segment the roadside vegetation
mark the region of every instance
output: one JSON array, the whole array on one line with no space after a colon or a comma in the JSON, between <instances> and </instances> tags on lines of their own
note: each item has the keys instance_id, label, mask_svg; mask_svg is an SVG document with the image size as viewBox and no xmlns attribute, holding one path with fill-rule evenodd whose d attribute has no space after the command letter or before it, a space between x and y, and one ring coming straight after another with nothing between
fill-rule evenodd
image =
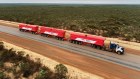
<instances>
[{"instance_id":1,"label":"roadside vegetation","mask_svg":"<svg viewBox=\"0 0 140 79\"><path fill-rule=\"evenodd\" d=\"M42 64L41 64L39 60L35 61L31 60L29 55L24 56L24 52L21 51L17 52L12 49L8 49L10 50L4 48L2 44L0 44L0 79L21 79L25 78L30 79L69 79L69 76L67 75L68 71L66 67L62 64L60 64L56 65L54 73L53 71L52 71L47 67Z\"/></svg>"},{"instance_id":2,"label":"roadside vegetation","mask_svg":"<svg viewBox=\"0 0 140 79\"><path fill-rule=\"evenodd\" d=\"M138 5L118 5L120 6L114 5L97 5L93 6L89 5L85 6L77 5L70 6L62 5L31 5L23 6L25 5L19 6L20 5L16 6L1 6L0 9L0 19L5 20L20 22L32 24L43 25L51 27L59 28L76 31L81 32L89 33L91 34L100 35L108 37L114 37L129 41L131 41L140 42L140 16L140 6Z\"/></svg>"}]
</instances>

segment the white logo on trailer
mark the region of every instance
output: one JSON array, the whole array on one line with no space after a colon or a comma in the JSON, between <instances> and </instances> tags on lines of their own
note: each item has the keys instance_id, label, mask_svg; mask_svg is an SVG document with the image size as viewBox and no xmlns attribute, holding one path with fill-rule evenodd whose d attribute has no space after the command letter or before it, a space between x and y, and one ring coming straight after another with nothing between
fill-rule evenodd
<instances>
[{"instance_id":1,"label":"white logo on trailer","mask_svg":"<svg viewBox=\"0 0 140 79\"><path fill-rule=\"evenodd\" d=\"M22 27L22 29L28 30L32 30L32 28Z\"/></svg>"},{"instance_id":2,"label":"white logo on trailer","mask_svg":"<svg viewBox=\"0 0 140 79\"><path fill-rule=\"evenodd\" d=\"M43 33L47 34L57 36L59 34L56 33L44 31L46 32Z\"/></svg>"},{"instance_id":3,"label":"white logo on trailer","mask_svg":"<svg viewBox=\"0 0 140 79\"><path fill-rule=\"evenodd\" d=\"M96 41L85 39L81 38L77 38L74 40L81 41L94 44L95 42L96 44Z\"/></svg>"}]
</instances>

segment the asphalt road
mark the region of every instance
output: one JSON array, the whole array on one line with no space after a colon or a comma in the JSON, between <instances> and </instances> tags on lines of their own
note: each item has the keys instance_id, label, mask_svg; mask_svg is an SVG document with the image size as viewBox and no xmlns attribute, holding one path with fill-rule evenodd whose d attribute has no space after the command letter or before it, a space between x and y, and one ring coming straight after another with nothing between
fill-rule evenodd
<instances>
[{"instance_id":1,"label":"asphalt road","mask_svg":"<svg viewBox=\"0 0 140 79\"><path fill-rule=\"evenodd\" d=\"M86 46L77 45L73 44L70 43L65 41L61 41L51 38L43 37L39 35L34 35L29 33L23 32L21 32L16 28L1 26L0 27L0 32L2 32L9 33L9 34L21 37L28 39L30 39L41 42L54 46L74 52L80 54L91 57L96 58L101 60L110 62L121 65L122 66L123 66L136 70L140 71L140 56L138 55L130 54L126 52L125 55L118 55L114 53L109 52L96 49Z\"/></svg>"}]
</instances>

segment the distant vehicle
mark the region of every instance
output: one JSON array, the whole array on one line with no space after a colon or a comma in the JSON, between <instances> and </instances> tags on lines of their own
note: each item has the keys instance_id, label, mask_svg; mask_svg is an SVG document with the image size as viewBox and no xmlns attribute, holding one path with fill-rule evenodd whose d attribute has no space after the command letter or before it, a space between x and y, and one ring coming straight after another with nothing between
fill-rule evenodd
<instances>
[{"instance_id":1,"label":"distant vehicle","mask_svg":"<svg viewBox=\"0 0 140 79\"><path fill-rule=\"evenodd\" d=\"M19 24L19 30L22 31L26 31L30 32L34 34L39 34L42 36L50 37L48 36L54 37L59 40L66 40L72 43L77 44L84 45L82 44L86 45L90 45L92 47L105 50L112 52L115 52L120 55L124 54L124 48L120 46L119 45L119 44L113 42L108 40L105 39L107 38L100 36L93 35L82 33L70 31L72 32L70 32L66 30L49 27L41 26L26 24L21 23L23 24Z\"/></svg>"}]
</instances>

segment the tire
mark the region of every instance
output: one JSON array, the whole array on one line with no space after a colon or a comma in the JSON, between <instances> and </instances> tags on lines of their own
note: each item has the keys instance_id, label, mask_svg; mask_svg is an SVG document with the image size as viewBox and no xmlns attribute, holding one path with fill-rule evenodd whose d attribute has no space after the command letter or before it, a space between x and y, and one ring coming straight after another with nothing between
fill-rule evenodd
<instances>
[{"instance_id":1,"label":"tire","mask_svg":"<svg viewBox=\"0 0 140 79\"><path fill-rule=\"evenodd\" d=\"M102 50L104 48L100 46L100 48L98 49Z\"/></svg>"},{"instance_id":2,"label":"tire","mask_svg":"<svg viewBox=\"0 0 140 79\"><path fill-rule=\"evenodd\" d=\"M59 40L59 37L56 37L57 40Z\"/></svg>"},{"instance_id":3,"label":"tire","mask_svg":"<svg viewBox=\"0 0 140 79\"><path fill-rule=\"evenodd\" d=\"M70 43L72 43L72 40L69 40Z\"/></svg>"},{"instance_id":4,"label":"tire","mask_svg":"<svg viewBox=\"0 0 140 79\"><path fill-rule=\"evenodd\" d=\"M41 35L42 36L43 36L42 32Z\"/></svg>"},{"instance_id":5,"label":"tire","mask_svg":"<svg viewBox=\"0 0 140 79\"><path fill-rule=\"evenodd\" d=\"M119 55L123 54L119 51L116 53Z\"/></svg>"},{"instance_id":6,"label":"tire","mask_svg":"<svg viewBox=\"0 0 140 79\"><path fill-rule=\"evenodd\" d=\"M82 45L82 42L79 42L80 45Z\"/></svg>"},{"instance_id":7,"label":"tire","mask_svg":"<svg viewBox=\"0 0 140 79\"><path fill-rule=\"evenodd\" d=\"M44 35L47 37L48 37L48 34Z\"/></svg>"},{"instance_id":8,"label":"tire","mask_svg":"<svg viewBox=\"0 0 140 79\"><path fill-rule=\"evenodd\" d=\"M74 40L74 44L76 44L78 42Z\"/></svg>"},{"instance_id":9,"label":"tire","mask_svg":"<svg viewBox=\"0 0 140 79\"><path fill-rule=\"evenodd\" d=\"M33 30L31 33L34 34Z\"/></svg>"},{"instance_id":10,"label":"tire","mask_svg":"<svg viewBox=\"0 0 140 79\"><path fill-rule=\"evenodd\" d=\"M21 31L21 29L18 30Z\"/></svg>"},{"instance_id":11,"label":"tire","mask_svg":"<svg viewBox=\"0 0 140 79\"><path fill-rule=\"evenodd\" d=\"M64 38L61 38L61 41L64 41Z\"/></svg>"},{"instance_id":12,"label":"tire","mask_svg":"<svg viewBox=\"0 0 140 79\"><path fill-rule=\"evenodd\" d=\"M95 48L97 48L97 45L95 45Z\"/></svg>"}]
</instances>

